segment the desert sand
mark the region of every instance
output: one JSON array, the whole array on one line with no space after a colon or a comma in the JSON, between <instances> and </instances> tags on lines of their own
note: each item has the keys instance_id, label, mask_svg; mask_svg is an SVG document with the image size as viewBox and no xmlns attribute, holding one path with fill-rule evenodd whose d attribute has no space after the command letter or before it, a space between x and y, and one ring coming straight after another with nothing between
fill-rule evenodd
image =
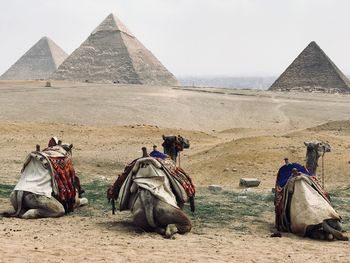
<instances>
[{"instance_id":1,"label":"desert sand","mask_svg":"<svg viewBox=\"0 0 350 263\"><path fill-rule=\"evenodd\" d=\"M50 136L58 136L64 141L74 144L74 165L83 185L98 182L106 184L112 183L127 163L141 155L141 146L151 148L152 144L162 145L161 134L180 134L190 140L191 148L181 153L181 166L190 174L198 188L199 198L217 196L206 189L209 184L220 184L228 192L251 192L270 196L277 172L286 156L293 162L304 163L306 149L302 142L312 140L326 140L332 147L332 152L326 154L324 161L325 186L327 190L348 189L350 185L350 95L307 93L290 93L248 90L238 90L183 87L161 87L134 85L113 85L84 83L52 82L52 87L45 87L45 82L35 81L0 81L0 128L1 162L0 185L14 185L17 181L26 155L35 149L36 143L45 148ZM132 225L127 211L112 216L110 211L93 209L90 205L70 215L56 219L25 220L9 218L0 218L0 262L240 262L350 262L350 242L322 242L283 233L282 238L270 238L274 225L273 202L266 203L267 211L262 214L259 222L246 215L237 221L204 223L197 215L192 216L194 226L191 233L168 240L156 234L143 232ZM243 189L238 186L241 177L253 177L262 180L259 188ZM350 199L346 196L343 200L348 209L339 212L343 217L345 230L350 230ZM10 209L9 200L4 197L0 199L0 211ZM244 229L232 229L232 224L242 224ZM235 203L224 204L235 208Z\"/></svg>"}]
</instances>

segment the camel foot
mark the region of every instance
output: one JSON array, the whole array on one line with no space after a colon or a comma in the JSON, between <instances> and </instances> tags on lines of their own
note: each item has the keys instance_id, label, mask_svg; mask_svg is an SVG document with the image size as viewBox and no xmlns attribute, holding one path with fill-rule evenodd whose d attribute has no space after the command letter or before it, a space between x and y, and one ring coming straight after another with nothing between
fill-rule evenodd
<instances>
[{"instance_id":1,"label":"camel foot","mask_svg":"<svg viewBox=\"0 0 350 263\"><path fill-rule=\"evenodd\" d=\"M82 198L80 198L80 202L79 206L83 206L88 204L88 199L84 197Z\"/></svg>"},{"instance_id":2,"label":"camel foot","mask_svg":"<svg viewBox=\"0 0 350 263\"><path fill-rule=\"evenodd\" d=\"M340 239L339 237L338 239L342 241L349 241L349 237L345 236L346 235L341 235Z\"/></svg>"},{"instance_id":3,"label":"camel foot","mask_svg":"<svg viewBox=\"0 0 350 263\"><path fill-rule=\"evenodd\" d=\"M279 232L274 232L274 233L269 236L271 237L282 237L282 234Z\"/></svg>"},{"instance_id":4,"label":"camel foot","mask_svg":"<svg viewBox=\"0 0 350 263\"><path fill-rule=\"evenodd\" d=\"M332 241L334 238L333 234L329 234L331 233L325 235L325 240Z\"/></svg>"},{"instance_id":5,"label":"camel foot","mask_svg":"<svg viewBox=\"0 0 350 263\"><path fill-rule=\"evenodd\" d=\"M178 232L178 230L175 224L171 224L167 225L165 232L165 237L169 239L173 237L172 236Z\"/></svg>"}]
</instances>

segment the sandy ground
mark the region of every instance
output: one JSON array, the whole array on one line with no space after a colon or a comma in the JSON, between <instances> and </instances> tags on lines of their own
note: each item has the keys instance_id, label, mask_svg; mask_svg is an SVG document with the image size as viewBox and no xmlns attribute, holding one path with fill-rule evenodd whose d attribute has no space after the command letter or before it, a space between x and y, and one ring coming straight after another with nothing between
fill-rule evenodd
<instances>
[{"instance_id":1,"label":"sandy ground","mask_svg":"<svg viewBox=\"0 0 350 263\"><path fill-rule=\"evenodd\" d=\"M325 156L325 186L329 190L350 185L350 102L350 96L325 94L285 93L274 93L263 91L110 85L53 82L51 88L44 87L44 82L2 82L0 84L0 136L1 184L15 184L25 157L38 143L44 148L50 136L58 136L65 141L74 144L74 161L77 172L84 184L97 180L112 182L128 162L141 155L140 147L144 146L161 145L161 134L180 134L191 140L191 148L181 153L181 165L191 176L196 184L203 187L212 184L222 184L226 190L240 191L238 184L241 177L255 177L261 180L261 185L252 191L269 192L274 185L276 173L286 155L292 161L304 163L305 153L304 141L319 139L331 143L332 151ZM227 229L224 225L195 229L185 236L177 236L175 240L166 240L156 234L144 233L130 225L128 214L124 213L113 216L103 210L100 216L90 218L72 215L57 219L24 220L4 218L0 220L0 262L75 262L79 260L87 262L305 262L350 262L349 242L319 242L287 234L280 238L270 238L273 222L261 228L254 228L254 234L243 234ZM0 198L0 211L9 208L8 200Z\"/></svg>"}]
</instances>

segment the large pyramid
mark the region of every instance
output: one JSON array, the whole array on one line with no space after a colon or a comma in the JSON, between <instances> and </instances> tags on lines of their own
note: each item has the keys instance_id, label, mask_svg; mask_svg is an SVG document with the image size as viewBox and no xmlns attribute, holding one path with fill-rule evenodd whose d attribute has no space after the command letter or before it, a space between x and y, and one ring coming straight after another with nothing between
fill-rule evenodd
<instances>
[{"instance_id":1,"label":"large pyramid","mask_svg":"<svg viewBox=\"0 0 350 263\"><path fill-rule=\"evenodd\" d=\"M2 75L1 74L0 79L9 80L26 80L43 79L47 79L52 73L56 71L58 67L68 56L60 47L47 37L43 37L32 47L19 59Z\"/></svg>"},{"instance_id":2,"label":"large pyramid","mask_svg":"<svg viewBox=\"0 0 350 263\"><path fill-rule=\"evenodd\" d=\"M56 72L52 75L51 79L91 82L106 82L132 84L171 85L178 85L178 82L172 73L169 72L154 55L141 44L138 40L122 23L116 16L110 14L90 35L82 45L71 54L61 65Z\"/></svg>"},{"instance_id":3,"label":"large pyramid","mask_svg":"<svg viewBox=\"0 0 350 263\"><path fill-rule=\"evenodd\" d=\"M331 93L350 93L350 83L348 79L337 67L316 43L314 41L309 44L272 85L268 90L291 91L317 91Z\"/></svg>"}]
</instances>

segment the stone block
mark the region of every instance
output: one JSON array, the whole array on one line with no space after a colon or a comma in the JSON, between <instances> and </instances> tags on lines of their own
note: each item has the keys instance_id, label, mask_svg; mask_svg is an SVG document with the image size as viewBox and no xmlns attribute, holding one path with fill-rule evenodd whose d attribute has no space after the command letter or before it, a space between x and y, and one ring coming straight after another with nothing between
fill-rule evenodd
<instances>
[{"instance_id":1,"label":"stone block","mask_svg":"<svg viewBox=\"0 0 350 263\"><path fill-rule=\"evenodd\" d=\"M221 191L222 190L222 186L218 185L209 185L208 188L209 190L214 191Z\"/></svg>"},{"instance_id":2,"label":"stone block","mask_svg":"<svg viewBox=\"0 0 350 263\"><path fill-rule=\"evenodd\" d=\"M240 181L239 186L244 187L256 187L260 185L260 180L259 180L256 178L241 178Z\"/></svg>"}]
</instances>

